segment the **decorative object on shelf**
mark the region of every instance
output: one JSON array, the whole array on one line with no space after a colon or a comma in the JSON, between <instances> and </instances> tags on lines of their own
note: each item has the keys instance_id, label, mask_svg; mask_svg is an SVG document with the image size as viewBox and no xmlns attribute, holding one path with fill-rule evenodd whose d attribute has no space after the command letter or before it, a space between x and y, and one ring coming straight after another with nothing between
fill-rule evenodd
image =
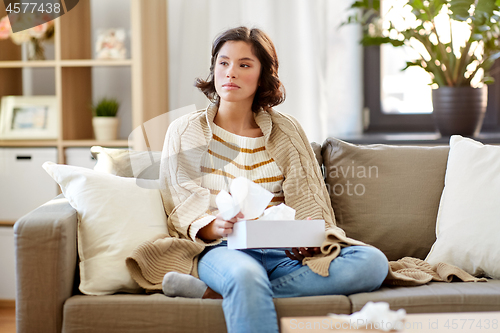
<instances>
[{"instance_id":1,"label":"decorative object on shelf","mask_svg":"<svg viewBox=\"0 0 500 333\"><path fill-rule=\"evenodd\" d=\"M54 22L50 21L28 29L14 33L13 34L8 16L4 16L0 21L0 39L7 39L10 37L13 42L18 45L26 44L28 48L27 56L29 60L45 60L45 54L44 43L53 41L54 35Z\"/></svg>"},{"instance_id":2,"label":"decorative object on shelf","mask_svg":"<svg viewBox=\"0 0 500 333\"><path fill-rule=\"evenodd\" d=\"M105 30L98 30L97 36L96 47L96 59L126 59L126 54L125 41L126 33L124 29L107 29Z\"/></svg>"},{"instance_id":3,"label":"decorative object on shelf","mask_svg":"<svg viewBox=\"0 0 500 333\"><path fill-rule=\"evenodd\" d=\"M93 117L92 122L95 136L96 140L105 141L116 140L118 135L119 120L116 116L119 108L119 103L116 99L108 98L103 98L98 101L96 105L92 106L92 111Z\"/></svg>"},{"instance_id":4,"label":"decorative object on shelf","mask_svg":"<svg viewBox=\"0 0 500 333\"><path fill-rule=\"evenodd\" d=\"M1 101L0 118L0 139L18 140L51 139L57 139L59 134L58 130L59 126L59 115L57 107L57 100L55 96L4 96Z\"/></svg>"},{"instance_id":5,"label":"decorative object on shelf","mask_svg":"<svg viewBox=\"0 0 500 333\"><path fill-rule=\"evenodd\" d=\"M500 56L500 6L498 1L486 0L391 0L377 1L363 0L354 2L351 8L356 10L344 23L361 23L363 30L362 44L368 46L390 44L396 47L406 46L412 49L418 55L416 60L409 62L403 70L413 66L417 66L428 72L432 79L434 116L436 125L443 136L458 134L466 136L473 136L479 133L486 112L487 96L486 88L480 88L485 84L493 83L493 79L490 75L490 70L493 64ZM459 101L449 93L456 88L461 90L453 94L460 97ZM387 5L382 13L381 4ZM457 108L457 104L468 107ZM474 121L474 124L466 124ZM470 100L465 96L470 96Z\"/></svg>"}]
</instances>

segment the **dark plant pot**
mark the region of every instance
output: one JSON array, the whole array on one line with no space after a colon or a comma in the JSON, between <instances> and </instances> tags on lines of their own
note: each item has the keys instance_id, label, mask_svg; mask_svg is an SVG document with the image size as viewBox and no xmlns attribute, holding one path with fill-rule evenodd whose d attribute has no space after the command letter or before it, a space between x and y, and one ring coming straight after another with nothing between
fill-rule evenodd
<instances>
[{"instance_id":1,"label":"dark plant pot","mask_svg":"<svg viewBox=\"0 0 500 333\"><path fill-rule=\"evenodd\" d=\"M432 90L433 116L437 127L442 136L460 135L470 137L477 136L481 129L486 111L487 101L487 85L482 88L462 87L446 87L448 86Z\"/></svg>"}]
</instances>

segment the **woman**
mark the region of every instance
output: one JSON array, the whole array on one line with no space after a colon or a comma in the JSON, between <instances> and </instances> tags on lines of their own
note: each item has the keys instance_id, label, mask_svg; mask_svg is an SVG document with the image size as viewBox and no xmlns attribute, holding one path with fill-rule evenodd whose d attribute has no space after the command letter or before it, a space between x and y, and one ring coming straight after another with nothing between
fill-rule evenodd
<instances>
[{"instance_id":1,"label":"woman","mask_svg":"<svg viewBox=\"0 0 500 333\"><path fill-rule=\"evenodd\" d=\"M164 181L161 188L171 236L192 240L204 249L197 259L197 273L201 281L187 275L172 272L164 276L163 287L165 294L192 297L223 297L223 308L228 332L278 332L277 317L272 298L341 294L346 295L378 289L387 275L388 269L387 259L379 250L366 246L344 246L338 257L329 263L327 277L317 274L301 262L305 257L322 256L318 248L293 249L292 253L279 250L228 250L224 238L232 231L235 221L244 217L241 213L226 221L218 215L215 200L216 194L223 189L227 191L233 178L243 176L259 184L275 195L270 205L284 203L296 210L296 219L324 219L328 228L344 238L344 232L335 226L335 220L329 197L318 165L311 147L303 130L295 119L271 108L285 101L284 89L278 77L278 60L273 43L262 30L240 27L223 32L213 43L210 74L207 80L198 79L196 85L213 102L208 108L185 116L172 123L166 137L160 176Z\"/></svg>"}]
</instances>

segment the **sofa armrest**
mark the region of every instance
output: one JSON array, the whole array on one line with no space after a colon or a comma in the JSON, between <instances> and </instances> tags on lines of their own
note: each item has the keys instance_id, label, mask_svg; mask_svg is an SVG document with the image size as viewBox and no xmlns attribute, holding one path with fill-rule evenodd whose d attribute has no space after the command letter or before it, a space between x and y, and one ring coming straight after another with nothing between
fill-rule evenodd
<instances>
[{"instance_id":1,"label":"sofa armrest","mask_svg":"<svg viewBox=\"0 0 500 333\"><path fill-rule=\"evenodd\" d=\"M77 213L62 194L21 218L14 224L17 284L16 299L16 314L17 332L61 332L63 311L63 303L72 295L77 259Z\"/></svg>"}]
</instances>

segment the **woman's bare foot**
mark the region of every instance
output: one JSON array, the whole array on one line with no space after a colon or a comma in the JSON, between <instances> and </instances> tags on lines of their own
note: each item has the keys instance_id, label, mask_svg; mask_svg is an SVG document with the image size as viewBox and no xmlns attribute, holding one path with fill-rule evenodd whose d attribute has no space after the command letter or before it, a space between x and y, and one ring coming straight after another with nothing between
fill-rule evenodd
<instances>
[{"instance_id":1,"label":"woman's bare foot","mask_svg":"<svg viewBox=\"0 0 500 333\"><path fill-rule=\"evenodd\" d=\"M209 287L208 286L202 298L205 299L223 299L223 297L221 295L214 291Z\"/></svg>"}]
</instances>

